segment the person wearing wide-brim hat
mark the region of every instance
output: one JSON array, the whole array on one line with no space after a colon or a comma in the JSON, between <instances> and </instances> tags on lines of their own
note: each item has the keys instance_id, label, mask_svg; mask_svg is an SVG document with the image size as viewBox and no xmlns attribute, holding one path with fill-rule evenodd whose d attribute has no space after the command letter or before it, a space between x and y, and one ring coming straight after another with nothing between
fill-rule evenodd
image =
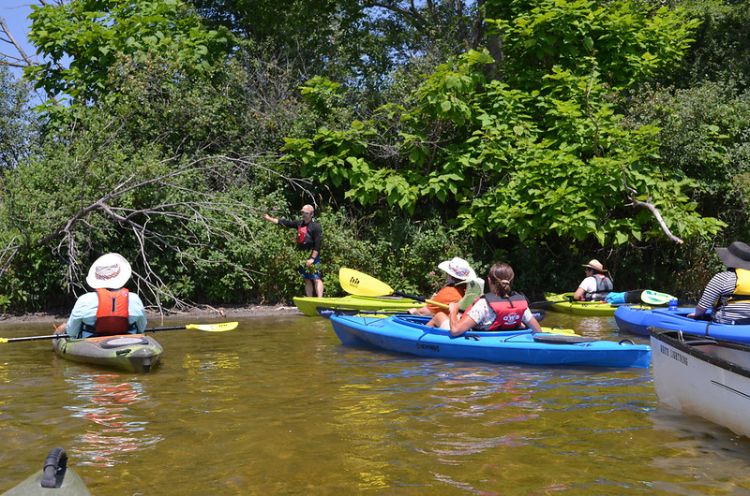
<instances>
[{"instance_id":1,"label":"person wearing wide-brim hat","mask_svg":"<svg viewBox=\"0 0 750 496\"><path fill-rule=\"evenodd\" d=\"M464 258L457 257L439 263L437 268L446 274L446 281L444 286L436 293L430 299L448 306L451 303L458 303L466 300L467 292L470 292L471 301L483 293L484 281L478 280L475 272ZM432 316L431 320L427 322L427 326L449 328L448 309L433 304L429 304L423 307L408 310L413 314Z\"/></svg>"},{"instance_id":2,"label":"person wearing wide-brim hat","mask_svg":"<svg viewBox=\"0 0 750 496\"><path fill-rule=\"evenodd\" d=\"M708 309L713 309L711 320L718 323L727 324L750 324L750 245L740 241L734 241L729 246L716 248L716 252L727 270L717 273L707 284L694 312L687 316L698 319L704 318Z\"/></svg>"},{"instance_id":3,"label":"person wearing wide-brim hat","mask_svg":"<svg viewBox=\"0 0 750 496\"><path fill-rule=\"evenodd\" d=\"M56 332L64 332L74 338L107 335L143 333L147 325L146 311L140 297L124 288L133 273L129 263L121 254L109 253L98 258L90 268L85 282L95 291L86 293L78 298L67 322L57 327Z\"/></svg>"},{"instance_id":4,"label":"person wearing wide-brim hat","mask_svg":"<svg viewBox=\"0 0 750 496\"><path fill-rule=\"evenodd\" d=\"M602 263L595 259L591 259L588 263L583 265L586 271L586 278L580 283L573 296L574 300L595 301L603 301L613 289L613 283Z\"/></svg>"}]
</instances>

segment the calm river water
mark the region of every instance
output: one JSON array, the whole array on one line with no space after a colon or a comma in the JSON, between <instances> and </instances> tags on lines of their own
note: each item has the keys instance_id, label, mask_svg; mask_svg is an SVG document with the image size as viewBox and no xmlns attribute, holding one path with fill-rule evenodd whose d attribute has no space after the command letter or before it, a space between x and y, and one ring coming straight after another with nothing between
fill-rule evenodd
<instances>
[{"instance_id":1,"label":"calm river water","mask_svg":"<svg viewBox=\"0 0 750 496\"><path fill-rule=\"evenodd\" d=\"M750 494L750 441L696 418L687 418L657 402L650 370L607 370L505 366L476 362L442 361L341 347L327 320L294 315L244 319L236 331L214 334L191 330L156 334L165 350L161 367L151 374L138 375L108 371L57 359L49 342L8 343L0 348L0 492L9 488L39 469L49 448L64 446L74 467L95 495L381 494L416 495L655 495ZM543 324L577 328L582 334L618 340L614 319L549 315ZM0 337L48 334L50 324L0 325Z\"/></svg>"}]
</instances>

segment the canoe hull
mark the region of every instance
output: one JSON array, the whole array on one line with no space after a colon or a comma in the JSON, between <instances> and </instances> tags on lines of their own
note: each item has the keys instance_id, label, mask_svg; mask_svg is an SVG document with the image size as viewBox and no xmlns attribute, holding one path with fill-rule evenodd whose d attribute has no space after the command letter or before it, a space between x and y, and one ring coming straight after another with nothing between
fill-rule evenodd
<instances>
[{"instance_id":1,"label":"canoe hull","mask_svg":"<svg viewBox=\"0 0 750 496\"><path fill-rule=\"evenodd\" d=\"M695 309L686 307L682 307L672 310L662 308L654 309L639 309L627 306L622 306L615 313L615 319L620 330L643 336L649 336L648 327L655 327L670 330L679 330L686 334L703 336L718 339L750 344L750 325L738 325L720 324L709 321L697 320L686 317Z\"/></svg>"},{"instance_id":2,"label":"canoe hull","mask_svg":"<svg viewBox=\"0 0 750 496\"><path fill-rule=\"evenodd\" d=\"M294 297L293 300L298 309L304 314L308 316L319 316L317 309L318 307L351 310L357 310L374 311L378 310L391 311L406 311L411 308L424 306L423 304L414 300L396 297L371 297L350 295L343 297Z\"/></svg>"},{"instance_id":3,"label":"canoe hull","mask_svg":"<svg viewBox=\"0 0 750 496\"><path fill-rule=\"evenodd\" d=\"M475 360L501 363L549 366L633 367L648 368L650 361L650 346L638 345L627 342L593 341L578 343L562 343L556 344L537 342L529 331L489 332L470 332L458 338L452 338L447 331L426 327L416 317L396 316L380 319L362 317L333 315L331 321L335 332L343 344L349 346L364 346L424 357Z\"/></svg>"},{"instance_id":4,"label":"canoe hull","mask_svg":"<svg viewBox=\"0 0 750 496\"><path fill-rule=\"evenodd\" d=\"M750 409L750 349L747 345L682 334L677 331L653 329L651 333L651 344L654 351L653 368L655 388L660 401L683 412L698 416L728 428L738 434L750 437L750 418L747 414Z\"/></svg>"},{"instance_id":5,"label":"canoe hull","mask_svg":"<svg viewBox=\"0 0 750 496\"><path fill-rule=\"evenodd\" d=\"M161 346L154 338L144 335L129 335L112 336L81 339L59 339L54 341L54 349L57 355L64 359L76 362L95 365L137 373L146 373L151 371L159 364L163 350Z\"/></svg>"}]
</instances>

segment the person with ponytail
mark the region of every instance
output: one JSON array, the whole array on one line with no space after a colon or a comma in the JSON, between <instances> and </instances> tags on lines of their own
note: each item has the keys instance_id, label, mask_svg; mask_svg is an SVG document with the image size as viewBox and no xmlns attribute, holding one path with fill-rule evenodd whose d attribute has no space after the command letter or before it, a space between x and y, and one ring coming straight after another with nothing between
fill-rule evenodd
<instances>
[{"instance_id":1,"label":"person with ponytail","mask_svg":"<svg viewBox=\"0 0 750 496\"><path fill-rule=\"evenodd\" d=\"M513 291L511 285L514 278L514 272L511 266L505 263L496 263L491 267L487 278L490 288L490 292L480 297L458 318L459 304L451 303L449 308L450 326L450 335L459 336L471 329L490 331L512 330L529 328L534 332L541 332L541 327L529 309L528 302L524 296Z\"/></svg>"}]
</instances>

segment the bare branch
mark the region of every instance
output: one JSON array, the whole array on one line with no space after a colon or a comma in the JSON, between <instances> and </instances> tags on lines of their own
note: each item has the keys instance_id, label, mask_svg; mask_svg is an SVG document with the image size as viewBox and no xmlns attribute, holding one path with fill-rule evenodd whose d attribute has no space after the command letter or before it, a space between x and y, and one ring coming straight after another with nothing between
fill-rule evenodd
<instances>
[{"instance_id":1,"label":"bare branch","mask_svg":"<svg viewBox=\"0 0 750 496\"><path fill-rule=\"evenodd\" d=\"M631 196L631 201L633 206L640 207L644 207L648 209L653 214L661 228L667 236L669 238L673 241L678 244L683 244L684 242L682 239L677 237L671 233L658 209L651 203L647 202L640 201L636 199Z\"/></svg>"},{"instance_id":2,"label":"bare branch","mask_svg":"<svg viewBox=\"0 0 750 496\"><path fill-rule=\"evenodd\" d=\"M4 33L8 40L3 40L13 45L21 57L21 59L13 58L17 60L21 60L22 59L26 66L31 66L35 64L26 53L22 46L17 41L14 37L10 31L6 22L1 16L0 18L0 32ZM17 67L23 67L22 65Z\"/></svg>"}]
</instances>

